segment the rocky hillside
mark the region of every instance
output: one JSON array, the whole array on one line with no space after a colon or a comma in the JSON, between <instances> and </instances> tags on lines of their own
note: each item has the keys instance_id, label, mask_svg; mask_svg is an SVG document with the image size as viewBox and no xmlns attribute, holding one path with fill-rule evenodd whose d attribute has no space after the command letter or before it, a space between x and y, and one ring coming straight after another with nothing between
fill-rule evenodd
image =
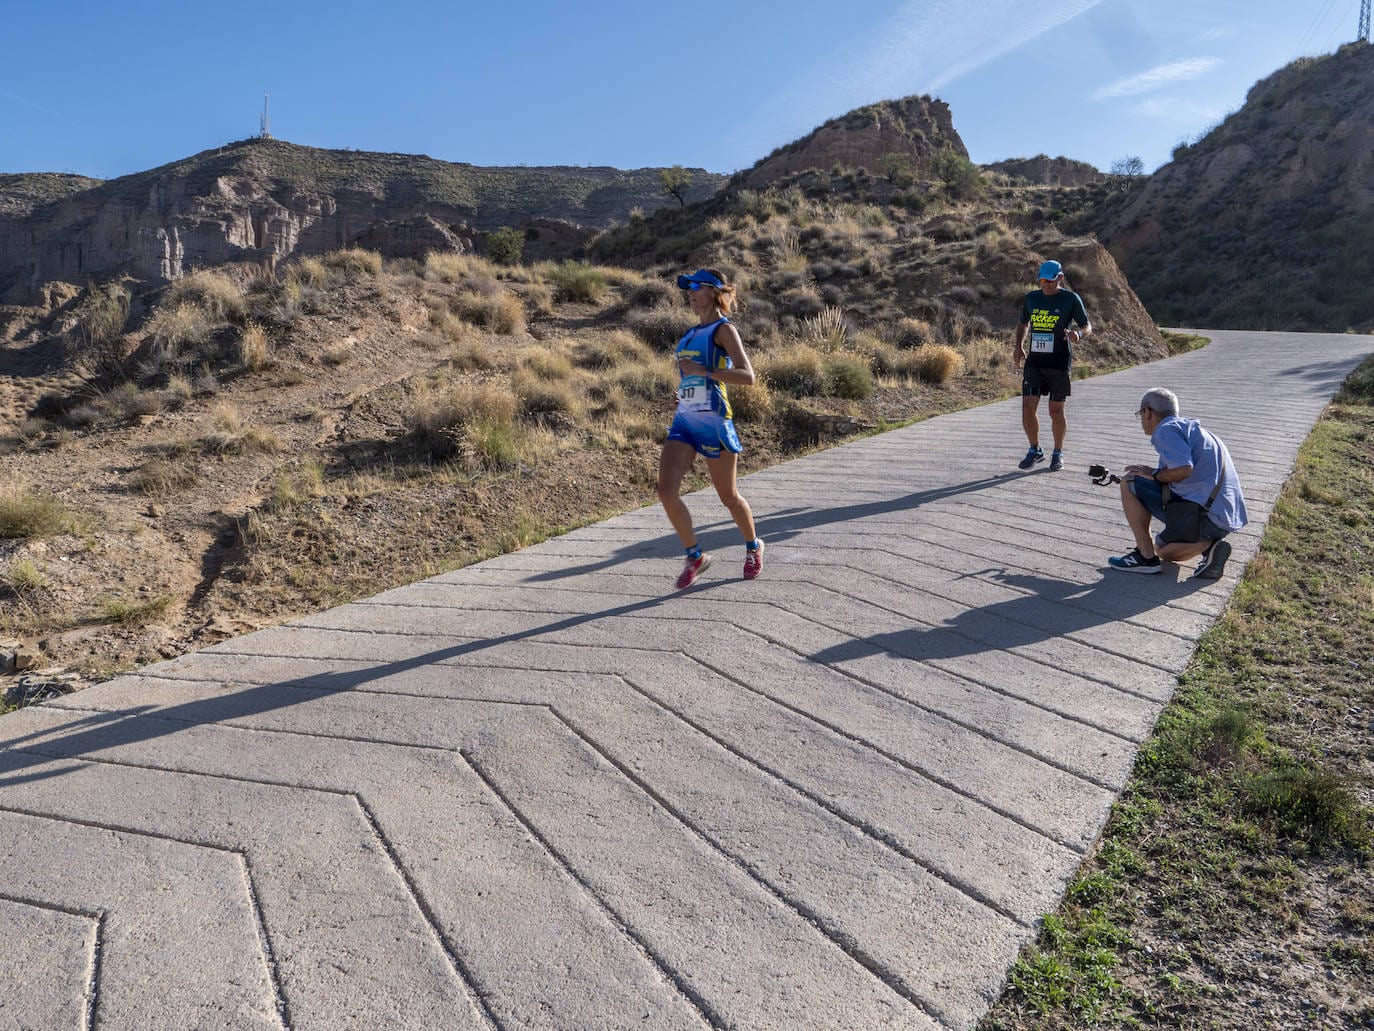
<instances>
[{"instance_id":1,"label":"rocky hillside","mask_svg":"<svg viewBox=\"0 0 1374 1031\"><path fill-rule=\"evenodd\" d=\"M657 169L546 167L485 167L444 162L421 156L324 150L253 138L155 169L105 182L50 174L0 177L0 304L43 304L46 283L78 283L125 274L147 282L167 282L192 268L229 262L317 254L358 243L397 256L421 256L427 249L470 249L474 235L506 226L525 226L535 219L597 228L628 219L632 211L674 202L664 193ZM714 193L725 177L693 168L686 198L693 201Z\"/></svg>"},{"instance_id":2,"label":"rocky hillside","mask_svg":"<svg viewBox=\"0 0 1374 1031\"><path fill-rule=\"evenodd\" d=\"M733 180L738 187L757 189L808 169L829 169L836 166L851 169L863 168L874 173L908 173L927 166L936 154L949 150L967 159L967 151L953 124L948 105L927 96L913 96L861 107L825 123L806 136L778 149Z\"/></svg>"},{"instance_id":3,"label":"rocky hillside","mask_svg":"<svg viewBox=\"0 0 1374 1031\"><path fill-rule=\"evenodd\" d=\"M1078 186L1105 181L1107 177L1094 166L1088 163L1064 157L1051 158L1043 153L1034 157L1008 159L983 166L986 170L999 173L1034 184L1056 186Z\"/></svg>"},{"instance_id":4,"label":"rocky hillside","mask_svg":"<svg viewBox=\"0 0 1374 1031\"><path fill-rule=\"evenodd\" d=\"M1374 163L1374 47L1361 41L1325 57L1301 59L1254 85L1243 107L1194 144L1177 148L1173 161L1127 190L1108 194L1076 223L1082 230L1093 230L1112 252L1151 313L1162 324L1236 328L1342 331L1374 329Z\"/></svg>"}]
</instances>

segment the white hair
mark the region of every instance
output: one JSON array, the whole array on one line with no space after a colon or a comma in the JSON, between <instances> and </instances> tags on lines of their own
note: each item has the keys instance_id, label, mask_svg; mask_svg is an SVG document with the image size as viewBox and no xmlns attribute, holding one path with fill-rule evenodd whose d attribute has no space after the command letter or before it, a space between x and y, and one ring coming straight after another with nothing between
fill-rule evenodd
<instances>
[{"instance_id":1,"label":"white hair","mask_svg":"<svg viewBox=\"0 0 1374 1031\"><path fill-rule=\"evenodd\" d=\"M1179 412L1179 404L1177 395L1167 388L1157 387L1151 389L1144 394L1140 403L1141 409L1148 409L1162 416L1177 416Z\"/></svg>"}]
</instances>

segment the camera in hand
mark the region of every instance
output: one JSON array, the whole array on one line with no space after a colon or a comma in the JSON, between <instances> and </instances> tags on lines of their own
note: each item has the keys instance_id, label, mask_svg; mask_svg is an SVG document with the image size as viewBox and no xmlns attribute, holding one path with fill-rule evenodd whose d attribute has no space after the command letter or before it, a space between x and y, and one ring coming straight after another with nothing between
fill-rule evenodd
<instances>
[{"instance_id":1,"label":"camera in hand","mask_svg":"<svg viewBox=\"0 0 1374 1031\"><path fill-rule=\"evenodd\" d=\"M1092 483L1103 486L1121 483L1121 478L1102 465L1098 464L1094 464L1089 467L1088 474L1092 479Z\"/></svg>"}]
</instances>

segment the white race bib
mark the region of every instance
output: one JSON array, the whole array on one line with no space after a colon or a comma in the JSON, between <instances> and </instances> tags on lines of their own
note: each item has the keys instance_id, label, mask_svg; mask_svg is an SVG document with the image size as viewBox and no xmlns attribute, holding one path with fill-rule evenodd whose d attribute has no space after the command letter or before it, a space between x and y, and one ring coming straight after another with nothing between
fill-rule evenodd
<instances>
[{"instance_id":1,"label":"white race bib","mask_svg":"<svg viewBox=\"0 0 1374 1031\"><path fill-rule=\"evenodd\" d=\"M1055 341L1053 332L1032 332L1031 337L1031 347L1030 349L1032 353L1046 354L1053 354Z\"/></svg>"},{"instance_id":2,"label":"white race bib","mask_svg":"<svg viewBox=\"0 0 1374 1031\"><path fill-rule=\"evenodd\" d=\"M706 411L710 409L710 397L707 379L704 375L693 375L682 378L677 392L678 410L684 412Z\"/></svg>"}]
</instances>

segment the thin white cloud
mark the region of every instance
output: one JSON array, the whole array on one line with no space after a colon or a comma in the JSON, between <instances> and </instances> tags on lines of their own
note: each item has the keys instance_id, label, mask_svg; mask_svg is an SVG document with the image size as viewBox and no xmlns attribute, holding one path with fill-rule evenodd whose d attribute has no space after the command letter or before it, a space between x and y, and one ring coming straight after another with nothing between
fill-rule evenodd
<instances>
[{"instance_id":1,"label":"thin white cloud","mask_svg":"<svg viewBox=\"0 0 1374 1031\"><path fill-rule=\"evenodd\" d=\"M1197 79L1217 68L1222 62L1219 58L1203 57L1161 65L1138 74L1120 79L1098 89L1092 96L1093 101L1139 95L1156 91L1181 82Z\"/></svg>"},{"instance_id":2,"label":"thin white cloud","mask_svg":"<svg viewBox=\"0 0 1374 1031\"><path fill-rule=\"evenodd\" d=\"M1059 5L1036 10L1034 20L1028 20L1025 4L1016 0L989 0L973 5L964 0L904 0L895 13L855 42L828 57L823 66L807 67L757 105L748 118L736 123L730 143L741 148L757 146L759 139L781 142L797 138L828 119L864 104L909 95L934 94L949 84L1098 6L1105 0L1061 0Z\"/></svg>"},{"instance_id":3,"label":"thin white cloud","mask_svg":"<svg viewBox=\"0 0 1374 1031\"><path fill-rule=\"evenodd\" d=\"M991 0L975 5L963 0L909 0L879 28L866 53L857 56L852 66L863 71L851 77L850 88L870 100L898 95L932 93L1097 6L1104 0L1066 0L1058 5L1035 10L1035 21L1028 21L1024 3L1007 0Z\"/></svg>"}]
</instances>

